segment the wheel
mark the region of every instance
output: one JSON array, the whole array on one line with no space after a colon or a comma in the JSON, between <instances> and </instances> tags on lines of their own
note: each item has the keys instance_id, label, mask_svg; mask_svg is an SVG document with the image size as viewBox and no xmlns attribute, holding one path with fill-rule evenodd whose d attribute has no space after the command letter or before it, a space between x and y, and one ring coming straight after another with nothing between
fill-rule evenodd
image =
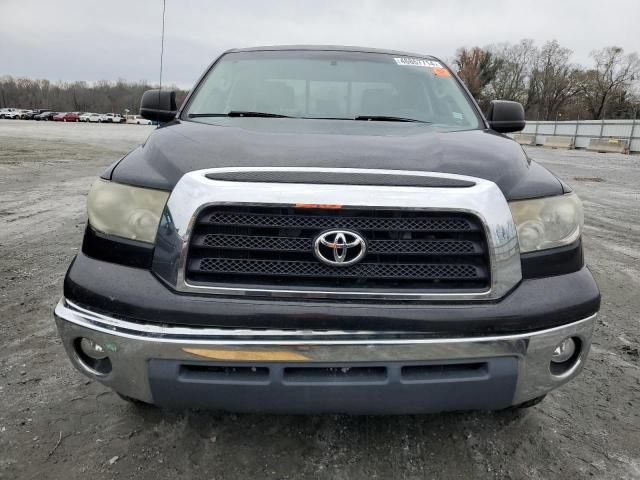
<instances>
[{"instance_id":1,"label":"wheel","mask_svg":"<svg viewBox=\"0 0 640 480\"><path fill-rule=\"evenodd\" d=\"M67 120L65 119L63 119L63 122L67 122Z\"/></svg>"}]
</instances>

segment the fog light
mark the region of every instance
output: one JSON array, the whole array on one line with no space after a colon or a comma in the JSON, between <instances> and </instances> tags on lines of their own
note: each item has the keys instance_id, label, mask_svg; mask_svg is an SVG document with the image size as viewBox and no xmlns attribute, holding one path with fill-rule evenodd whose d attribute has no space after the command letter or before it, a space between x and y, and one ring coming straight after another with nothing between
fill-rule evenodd
<instances>
[{"instance_id":1,"label":"fog light","mask_svg":"<svg viewBox=\"0 0 640 480\"><path fill-rule=\"evenodd\" d=\"M74 339L74 347L76 355L76 359L82 368L91 374L101 376L109 374L112 369L112 364L107 352L107 348L112 344L107 344L106 347L88 338L81 337ZM111 348L108 351L115 352Z\"/></svg>"},{"instance_id":2,"label":"fog light","mask_svg":"<svg viewBox=\"0 0 640 480\"><path fill-rule=\"evenodd\" d=\"M99 344L87 338L82 338L80 342L80 347L83 353L90 358L96 360L100 360L104 359L108 356L106 350Z\"/></svg>"},{"instance_id":3,"label":"fog light","mask_svg":"<svg viewBox=\"0 0 640 480\"><path fill-rule=\"evenodd\" d=\"M556 363L563 363L567 361L573 357L576 351L577 346L575 340L570 337L565 339L555 348L551 357L551 362Z\"/></svg>"}]
</instances>

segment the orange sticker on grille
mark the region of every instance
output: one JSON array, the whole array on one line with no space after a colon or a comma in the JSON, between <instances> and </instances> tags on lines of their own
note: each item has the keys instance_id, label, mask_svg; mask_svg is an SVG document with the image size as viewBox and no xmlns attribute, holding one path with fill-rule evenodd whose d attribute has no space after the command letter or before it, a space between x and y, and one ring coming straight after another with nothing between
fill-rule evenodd
<instances>
[{"instance_id":1,"label":"orange sticker on grille","mask_svg":"<svg viewBox=\"0 0 640 480\"><path fill-rule=\"evenodd\" d=\"M307 204L299 203L294 205L297 208L312 208L331 209L341 209L343 205L335 204Z\"/></svg>"}]
</instances>

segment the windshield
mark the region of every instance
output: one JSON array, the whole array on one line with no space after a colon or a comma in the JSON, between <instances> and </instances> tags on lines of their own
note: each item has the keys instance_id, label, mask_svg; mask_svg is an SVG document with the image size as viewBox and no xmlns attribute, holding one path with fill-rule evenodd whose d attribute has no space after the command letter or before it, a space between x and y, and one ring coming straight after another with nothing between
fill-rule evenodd
<instances>
[{"instance_id":1,"label":"windshield","mask_svg":"<svg viewBox=\"0 0 640 480\"><path fill-rule=\"evenodd\" d=\"M481 124L477 112L450 71L439 62L428 58L400 57L388 54L335 51L292 51L263 51L230 53L223 56L199 85L182 116L186 119L201 119L205 117L250 115L255 113L300 118L325 118L351 120L401 121L416 121L463 129L480 128Z\"/></svg>"}]
</instances>

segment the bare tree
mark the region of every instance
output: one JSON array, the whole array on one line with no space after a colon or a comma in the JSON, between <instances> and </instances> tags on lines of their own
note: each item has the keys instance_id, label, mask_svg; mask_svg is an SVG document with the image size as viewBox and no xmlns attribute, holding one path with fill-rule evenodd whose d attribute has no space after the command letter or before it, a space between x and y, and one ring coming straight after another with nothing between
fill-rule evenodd
<instances>
[{"instance_id":1,"label":"bare tree","mask_svg":"<svg viewBox=\"0 0 640 480\"><path fill-rule=\"evenodd\" d=\"M499 60L501 65L492 81L487 85L487 94L493 98L517 101L527 104L528 83L531 67L531 62L537 52L532 39L524 39L515 45L507 44L500 44L489 47L488 50Z\"/></svg>"},{"instance_id":2,"label":"bare tree","mask_svg":"<svg viewBox=\"0 0 640 480\"><path fill-rule=\"evenodd\" d=\"M479 103L483 103L484 99L483 93L487 84L493 80L501 66L501 61L495 57L492 53L479 47L474 47L470 49L464 47L457 50L454 62L457 68L457 73L464 82L472 95Z\"/></svg>"},{"instance_id":3,"label":"bare tree","mask_svg":"<svg viewBox=\"0 0 640 480\"><path fill-rule=\"evenodd\" d=\"M578 68L570 63L570 58L573 52L567 48L561 47L557 41L553 40L544 44L533 59L533 65L530 74L526 108L530 110L535 109L538 117L542 120L549 120L554 118L567 101L577 93L579 88Z\"/></svg>"},{"instance_id":4,"label":"bare tree","mask_svg":"<svg viewBox=\"0 0 640 480\"><path fill-rule=\"evenodd\" d=\"M609 100L626 92L631 88L633 83L640 75L640 60L636 52L625 55L622 47L610 46L600 50L593 51L591 55L595 63L594 68L582 73L580 90L586 107L594 119L599 119L603 118Z\"/></svg>"}]
</instances>

